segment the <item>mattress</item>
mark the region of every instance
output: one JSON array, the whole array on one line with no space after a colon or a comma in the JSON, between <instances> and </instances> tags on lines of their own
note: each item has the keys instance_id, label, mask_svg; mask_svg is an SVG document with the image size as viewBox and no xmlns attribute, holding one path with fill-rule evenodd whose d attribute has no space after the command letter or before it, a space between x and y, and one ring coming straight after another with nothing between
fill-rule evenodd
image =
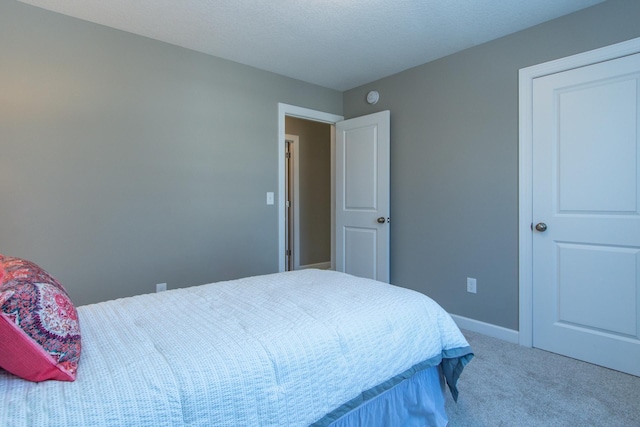
<instances>
[{"instance_id":1,"label":"mattress","mask_svg":"<svg viewBox=\"0 0 640 427\"><path fill-rule=\"evenodd\" d=\"M78 308L83 347L76 381L31 383L0 370L0 426L103 426L124 425L147 426L303 426L332 421L326 416L344 411L345 406L382 385L381 392L393 386L393 380L403 373L439 366L455 396L457 378L472 354L467 342L448 314L430 298L411 290L331 271L305 270L248 278L120 299Z\"/></svg>"}]
</instances>

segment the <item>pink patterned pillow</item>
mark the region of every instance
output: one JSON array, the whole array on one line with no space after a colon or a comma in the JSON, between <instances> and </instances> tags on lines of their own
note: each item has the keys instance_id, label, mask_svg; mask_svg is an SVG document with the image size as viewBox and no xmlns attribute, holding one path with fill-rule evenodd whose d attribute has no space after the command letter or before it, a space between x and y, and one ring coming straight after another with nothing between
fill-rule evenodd
<instances>
[{"instance_id":1,"label":"pink patterned pillow","mask_svg":"<svg viewBox=\"0 0 640 427\"><path fill-rule=\"evenodd\" d=\"M65 381L74 381L81 350L80 329L76 310L64 288L44 270L32 262L18 258L0 255L0 367L22 378L37 382L51 379Z\"/></svg>"}]
</instances>

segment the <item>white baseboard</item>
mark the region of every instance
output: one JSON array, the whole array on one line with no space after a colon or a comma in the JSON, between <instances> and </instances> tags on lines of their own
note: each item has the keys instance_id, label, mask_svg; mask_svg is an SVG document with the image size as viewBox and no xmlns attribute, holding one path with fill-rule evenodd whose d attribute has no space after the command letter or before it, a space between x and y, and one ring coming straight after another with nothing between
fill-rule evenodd
<instances>
[{"instance_id":1,"label":"white baseboard","mask_svg":"<svg viewBox=\"0 0 640 427\"><path fill-rule=\"evenodd\" d=\"M312 264L303 265L299 266L299 269L309 269L313 268L318 269L324 269L326 270L331 269L331 263L329 260L328 262Z\"/></svg>"},{"instance_id":2,"label":"white baseboard","mask_svg":"<svg viewBox=\"0 0 640 427\"><path fill-rule=\"evenodd\" d=\"M518 331L487 323L457 315L451 314L451 316L459 328L468 330L472 332L475 332L495 338L516 344L519 344L519 333Z\"/></svg>"}]
</instances>

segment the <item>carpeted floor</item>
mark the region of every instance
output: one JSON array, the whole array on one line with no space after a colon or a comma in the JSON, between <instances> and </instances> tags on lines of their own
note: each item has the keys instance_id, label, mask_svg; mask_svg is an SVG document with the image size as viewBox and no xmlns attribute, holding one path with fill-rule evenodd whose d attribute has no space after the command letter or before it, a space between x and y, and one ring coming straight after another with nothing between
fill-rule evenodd
<instances>
[{"instance_id":1,"label":"carpeted floor","mask_svg":"<svg viewBox=\"0 0 640 427\"><path fill-rule=\"evenodd\" d=\"M475 357L465 369L458 383L460 394L458 403L454 403L448 392L446 405L450 427L545 426L595 426L640 427L640 377L625 374L537 349L528 348L468 331L463 331L475 353Z\"/></svg>"}]
</instances>

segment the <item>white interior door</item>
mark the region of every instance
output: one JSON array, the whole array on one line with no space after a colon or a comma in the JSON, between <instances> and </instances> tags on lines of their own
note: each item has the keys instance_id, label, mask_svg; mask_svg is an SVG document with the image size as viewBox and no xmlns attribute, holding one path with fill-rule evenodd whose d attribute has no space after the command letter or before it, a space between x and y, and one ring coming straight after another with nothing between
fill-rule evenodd
<instances>
[{"instance_id":1,"label":"white interior door","mask_svg":"<svg viewBox=\"0 0 640 427\"><path fill-rule=\"evenodd\" d=\"M336 193L335 221L336 239L336 270L359 276L389 282L390 192L390 111L384 111L336 123Z\"/></svg>"},{"instance_id":2,"label":"white interior door","mask_svg":"<svg viewBox=\"0 0 640 427\"><path fill-rule=\"evenodd\" d=\"M534 79L533 84L532 144L533 148L532 198L533 214L533 346L640 376L640 141L638 133L640 128L640 53Z\"/></svg>"}]
</instances>

